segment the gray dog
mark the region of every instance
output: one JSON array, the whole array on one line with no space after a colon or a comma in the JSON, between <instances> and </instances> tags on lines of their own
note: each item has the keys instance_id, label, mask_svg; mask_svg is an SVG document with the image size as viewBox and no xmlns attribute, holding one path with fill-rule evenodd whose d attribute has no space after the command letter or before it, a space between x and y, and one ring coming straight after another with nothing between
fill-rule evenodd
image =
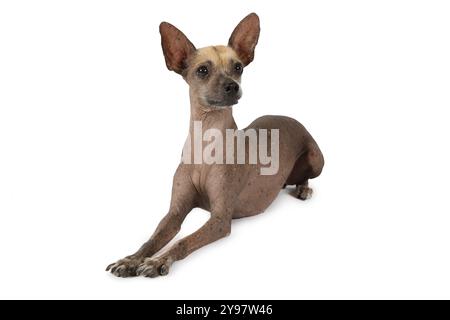
<instances>
[{"instance_id":1,"label":"gray dog","mask_svg":"<svg viewBox=\"0 0 450 320\"><path fill-rule=\"evenodd\" d=\"M319 176L325 162L317 144L305 128L294 119L281 116L264 116L255 120L245 130L278 130L279 166L277 173L269 175L260 174L263 163L250 164L184 163L180 164L174 176L171 202L169 211L159 224L151 238L136 253L108 266L107 270L120 277L144 276L153 277L167 274L172 263L184 258L194 251L231 233L231 219L251 216L263 212L272 202L285 185L296 185L296 196L303 200L311 196L312 191L308 186L308 180ZM227 46L214 46L197 49L182 32L169 23L163 22L160 26L163 52L168 69L180 74L189 85L191 110L190 125L190 137L195 135L195 122L202 122L201 133L213 128L226 135L226 131L230 129L238 130L232 115L232 106L237 103L242 93L240 84L243 70L253 59L255 47L258 41L260 29L258 16L253 13L246 17L237 25L230 38ZM178 241L165 252L157 256L155 255L175 237L188 213L195 207L203 208L211 213L210 219L196 232ZM245 154L249 157L249 148L245 145ZM272 136L267 136L269 144Z\"/></svg>"}]
</instances>

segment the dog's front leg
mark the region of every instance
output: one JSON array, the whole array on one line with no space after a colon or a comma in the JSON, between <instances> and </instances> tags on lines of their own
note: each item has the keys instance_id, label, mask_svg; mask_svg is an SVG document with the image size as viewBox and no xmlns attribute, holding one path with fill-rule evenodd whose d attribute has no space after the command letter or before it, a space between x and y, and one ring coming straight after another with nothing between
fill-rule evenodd
<instances>
[{"instance_id":1,"label":"dog's front leg","mask_svg":"<svg viewBox=\"0 0 450 320\"><path fill-rule=\"evenodd\" d=\"M152 256L156 253L172 240L180 230L182 223L187 215L197 204L197 191L193 185L189 175L188 167L180 165L177 170L174 177L173 183L171 204L169 211L161 221L151 237L136 253L109 265L106 270L119 277L129 277L136 276L136 270L143 262L147 258Z\"/></svg>"},{"instance_id":2,"label":"dog's front leg","mask_svg":"<svg viewBox=\"0 0 450 320\"><path fill-rule=\"evenodd\" d=\"M232 213L229 208L225 208L221 209L211 209L211 218L199 229L197 231L175 243L169 250L158 257L152 257L144 259L143 263L137 268L137 275L140 275L148 277L155 277L168 274L170 266L176 261L183 259L196 250L206 245L229 235L231 230Z\"/></svg>"}]
</instances>

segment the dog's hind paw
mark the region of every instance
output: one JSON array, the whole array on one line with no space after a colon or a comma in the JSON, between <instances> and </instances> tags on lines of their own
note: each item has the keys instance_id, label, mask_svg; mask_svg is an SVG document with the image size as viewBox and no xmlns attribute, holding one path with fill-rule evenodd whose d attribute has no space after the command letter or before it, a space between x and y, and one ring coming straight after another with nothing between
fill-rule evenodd
<instances>
[{"instance_id":1,"label":"dog's hind paw","mask_svg":"<svg viewBox=\"0 0 450 320\"><path fill-rule=\"evenodd\" d=\"M118 277L133 277L138 276L136 272L138 267L142 262L142 258L136 258L129 256L131 257L127 257L109 265L106 269L106 271L109 271L114 275Z\"/></svg>"},{"instance_id":2,"label":"dog's hind paw","mask_svg":"<svg viewBox=\"0 0 450 320\"><path fill-rule=\"evenodd\" d=\"M160 276L164 276L168 274L170 267L172 263L172 260L168 258L146 258L137 268L136 272L138 276L150 277L152 278Z\"/></svg>"},{"instance_id":3,"label":"dog's hind paw","mask_svg":"<svg viewBox=\"0 0 450 320\"><path fill-rule=\"evenodd\" d=\"M297 198L302 200L306 200L311 198L313 193L313 189L309 188L308 186L302 185L297 185L296 189L295 194Z\"/></svg>"}]
</instances>

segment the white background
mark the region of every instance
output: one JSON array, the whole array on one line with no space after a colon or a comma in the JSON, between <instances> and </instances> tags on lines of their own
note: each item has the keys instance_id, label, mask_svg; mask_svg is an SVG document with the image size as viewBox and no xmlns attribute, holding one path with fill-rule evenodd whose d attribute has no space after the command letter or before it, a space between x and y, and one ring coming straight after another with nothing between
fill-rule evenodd
<instances>
[{"instance_id":1,"label":"white background","mask_svg":"<svg viewBox=\"0 0 450 320\"><path fill-rule=\"evenodd\" d=\"M450 298L450 209L448 193L450 174L449 130L450 86L450 6L448 1L221 1L1 1L0 10L0 298L236 298ZM197 47L225 43L238 21L253 10L260 15L262 31L254 62L245 71L243 82L244 96L233 112L240 128L262 114L285 114L296 118L310 130L323 151L327 162L322 175L311 183L316 192L312 200L303 203L283 191L263 215L234 222L231 236L200 250L173 266L168 277L153 279L118 279L103 271L108 264L133 252L148 238L168 208L172 179L188 129L189 111L187 86L177 74L167 71L161 51L158 24L168 20L183 30ZM196 209L183 226L183 234L197 229L209 215Z\"/></svg>"}]
</instances>

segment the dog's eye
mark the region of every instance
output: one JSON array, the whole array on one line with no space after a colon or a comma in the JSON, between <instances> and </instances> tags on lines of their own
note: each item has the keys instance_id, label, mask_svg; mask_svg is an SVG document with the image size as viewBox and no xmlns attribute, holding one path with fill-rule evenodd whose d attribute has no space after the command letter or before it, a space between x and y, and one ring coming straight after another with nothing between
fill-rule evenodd
<instances>
[{"instance_id":1,"label":"dog's eye","mask_svg":"<svg viewBox=\"0 0 450 320\"><path fill-rule=\"evenodd\" d=\"M197 70L197 75L202 78L203 78L207 76L209 71L208 72L208 67L206 66L200 66Z\"/></svg>"},{"instance_id":2,"label":"dog's eye","mask_svg":"<svg viewBox=\"0 0 450 320\"><path fill-rule=\"evenodd\" d=\"M234 66L235 71L239 74L241 74L243 71L243 67L241 63L236 63Z\"/></svg>"}]
</instances>

